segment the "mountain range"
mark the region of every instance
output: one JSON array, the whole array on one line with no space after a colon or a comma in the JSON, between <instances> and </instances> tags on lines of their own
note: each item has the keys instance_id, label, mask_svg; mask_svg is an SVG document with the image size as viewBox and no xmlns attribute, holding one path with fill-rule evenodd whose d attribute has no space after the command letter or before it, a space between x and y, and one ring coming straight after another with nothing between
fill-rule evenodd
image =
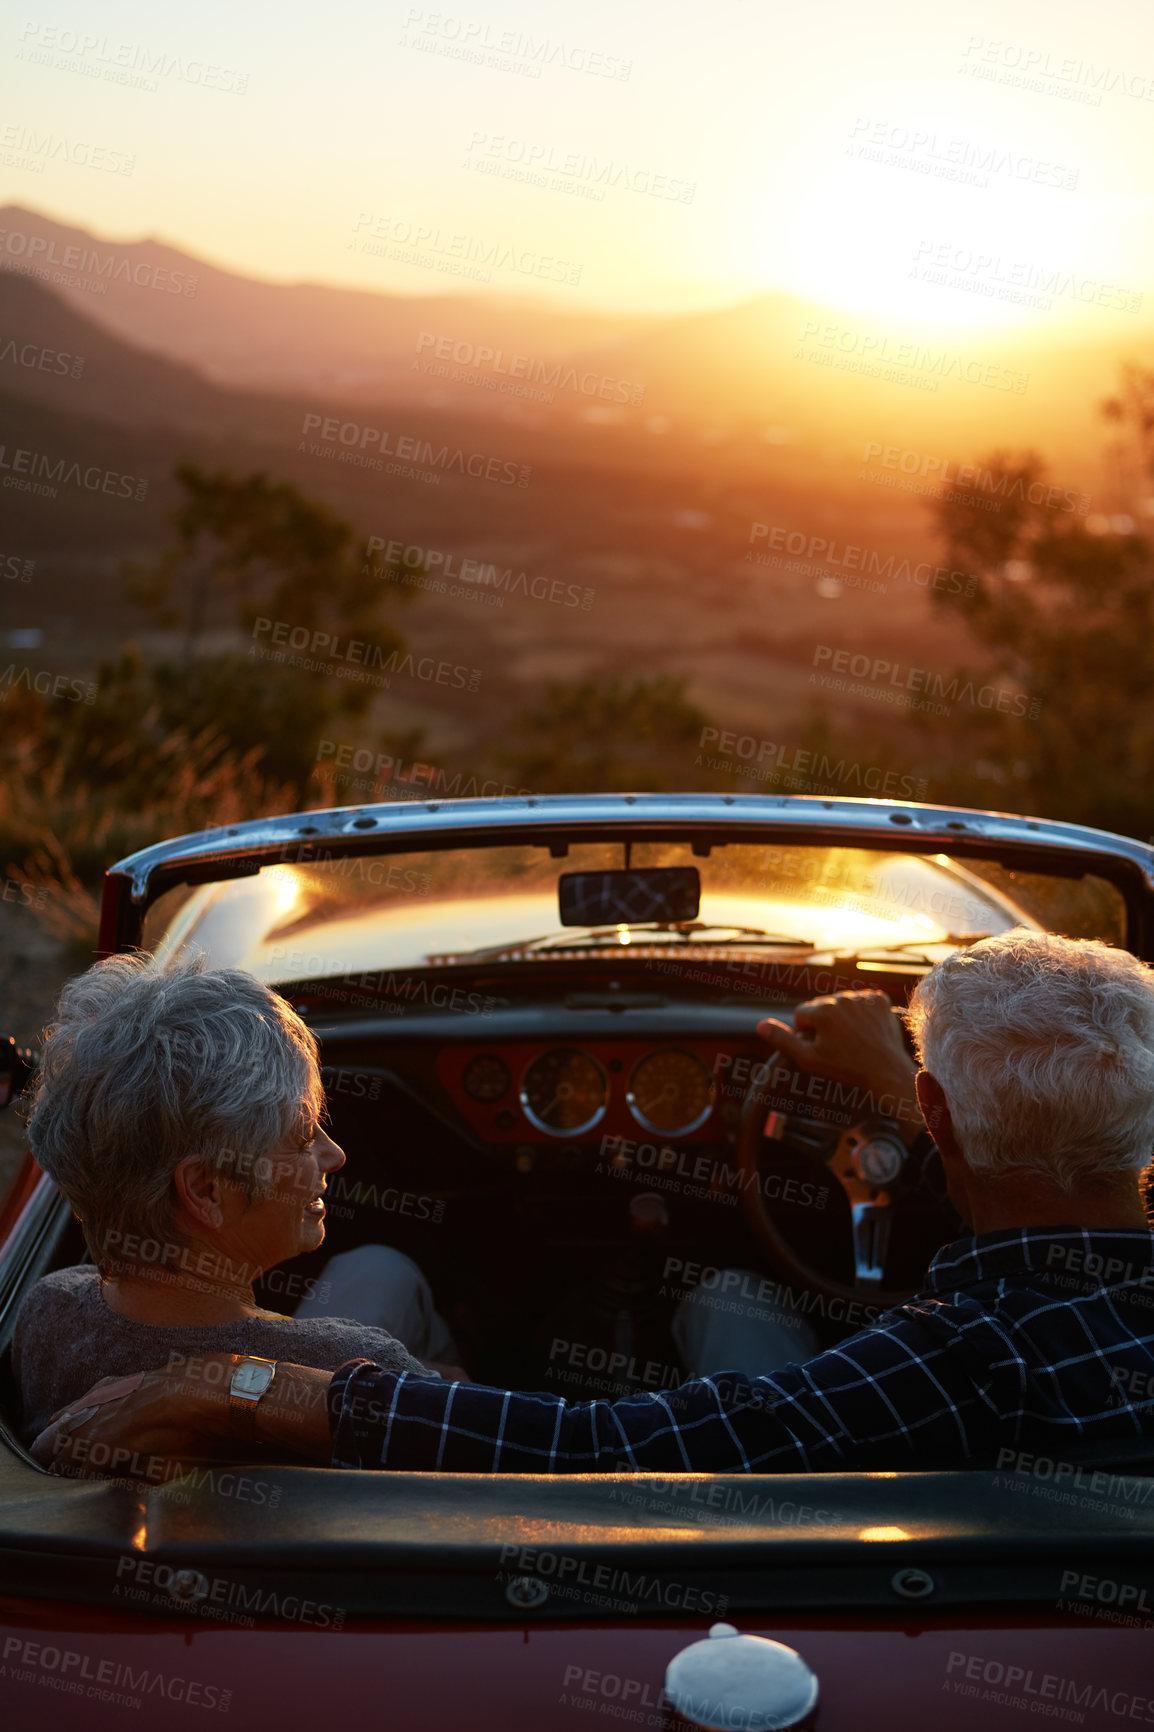
<instances>
[{"instance_id":1,"label":"mountain range","mask_svg":"<svg viewBox=\"0 0 1154 1732\"><path fill-rule=\"evenodd\" d=\"M56 665L85 665L145 624L125 603L121 567L164 546L181 460L288 479L344 514L365 536L422 550L437 569L471 558L511 575L501 606L482 609L438 591L419 592L401 627L419 648L486 666L486 702L508 707L547 678L663 670L684 673L724 720L760 722L802 709L816 642L947 667L962 657L958 620L935 610L917 584L854 585L829 549L864 548L892 569L941 558L925 491L901 491L881 452L914 453L914 468L966 464L1000 449L1037 448L1060 484L1099 497L1103 473L1094 406L1114 388L1120 363L1152 359L1150 326L1081 328L1076 340L1041 331L947 343L921 340L879 362L861 345L874 328L779 295L677 318L623 318L464 295L409 297L314 285L262 283L152 240L111 241L12 205L0 219L0 459L6 524L0 554L36 569L33 583L2 585L5 629L44 629ZM418 693L399 720L449 731L463 725L441 693ZM803 567L761 557L772 530L821 549ZM579 611L544 600L555 584L579 586L596 601ZM61 478L53 493L24 484L32 469Z\"/></svg>"},{"instance_id":2,"label":"mountain range","mask_svg":"<svg viewBox=\"0 0 1154 1732\"><path fill-rule=\"evenodd\" d=\"M825 449L842 439L942 445L958 463L977 453L980 442L1041 448L1060 464L1083 463L1086 414L1111 389L1120 363L1154 351L1154 321L1145 316L1086 311L1080 323L935 336L769 293L739 305L674 316L618 316L478 294L406 296L315 284L268 283L220 267L155 239L109 240L19 205L0 210L0 262L15 271L34 271L78 313L138 349L196 369L203 378L229 389L363 405L412 405L540 429L568 423L653 428L718 439L753 435L773 445Z\"/></svg>"}]
</instances>

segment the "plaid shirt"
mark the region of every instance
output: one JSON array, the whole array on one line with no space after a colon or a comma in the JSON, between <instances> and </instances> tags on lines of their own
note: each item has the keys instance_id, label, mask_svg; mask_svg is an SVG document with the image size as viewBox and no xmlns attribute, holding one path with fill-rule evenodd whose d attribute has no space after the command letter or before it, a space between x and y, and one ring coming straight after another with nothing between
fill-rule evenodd
<instances>
[{"instance_id":1,"label":"plaid shirt","mask_svg":"<svg viewBox=\"0 0 1154 1732\"><path fill-rule=\"evenodd\" d=\"M753 1378L732 1370L689 1381L675 1390L573 1404L551 1394L526 1394L383 1371L369 1361L352 1361L336 1372L330 1397L336 1467L485 1472L705 1471L714 1473L928 1469L992 1463L999 1448L1041 1449L1060 1457L1063 1446L1154 1438L1154 1238L1149 1232L1036 1228L985 1234L951 1244L934 1257L922 1291L863 1330L807 1362Z\"/></svg>"}]
</instances>

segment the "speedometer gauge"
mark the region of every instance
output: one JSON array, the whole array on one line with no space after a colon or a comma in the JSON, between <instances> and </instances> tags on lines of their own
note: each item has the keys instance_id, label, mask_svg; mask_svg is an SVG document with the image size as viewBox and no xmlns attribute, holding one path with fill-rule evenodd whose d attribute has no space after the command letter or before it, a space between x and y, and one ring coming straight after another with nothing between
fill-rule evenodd
<instances>
[{"instance_id":1,"label":"speedometer gauge","mask_svg":"<svg viewBox=\"0 0 1154 1732\"><path fill-rule=\"evenodd\" d=\"M600 1066L589 1056L575 1049L554 1049L534 1059L525 1072L519 1097L526 1115L537 1128L552 1136L575 1136L592 1129L604 1115L608 1098L607 1080Z\"/></svg>"},{"instance_id":2,"label":"speedometer gauge","mask_svg":"<svg viewBox=\"0 0 1154 1732\"><path fill-rule=\"evenodd\" d=\"M639 1062L631 1075L627 1096L628 1105L635 1119L647 1130L666 1135L684 1135L700 1127L708 1117L714 1104L715 1092L713 1080L707 1067L692 1054L681 1050L654 1051Z\"/></svg>"}]
</instances>

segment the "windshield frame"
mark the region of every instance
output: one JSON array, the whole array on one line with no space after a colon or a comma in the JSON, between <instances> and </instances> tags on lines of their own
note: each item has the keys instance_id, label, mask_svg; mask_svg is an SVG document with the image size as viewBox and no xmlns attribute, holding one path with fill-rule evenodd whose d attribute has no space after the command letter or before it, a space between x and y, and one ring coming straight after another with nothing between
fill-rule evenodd
<instances>
[{"instance_id":1,"label":"windshield frame","mask_svg":"<svg viewBox=\"0 0 1154 1732\"><path fill-rule=\"evenodd\" d=\"M543 847L560 862L570 842L683 842L703 851L718 844L791 842L815 846L867 846L898 854L946 852L957 859L992 859L1009 868L1067 877L1094 873L1117 887L1126 904L1127 948L1144 960L1154 960L1154 849L1138 841L1077 825L966 809L884 801L750 796L637 794L530 797L523 799L384 804L291 814L174 839L143 850L111 867L106 875L99 944L100 955L140 946L145 912L159 897L180 884L200 884L255 876L263 867L361 856L513 845Z\"/></svg>"}]
</instances>

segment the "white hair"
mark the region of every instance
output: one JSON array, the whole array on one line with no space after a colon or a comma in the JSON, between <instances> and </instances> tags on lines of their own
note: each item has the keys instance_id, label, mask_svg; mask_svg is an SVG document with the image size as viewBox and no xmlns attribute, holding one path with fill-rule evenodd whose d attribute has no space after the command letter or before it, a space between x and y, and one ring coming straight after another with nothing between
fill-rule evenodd
<instances>
[{"instance_id":1,"label":"white hair","mask_svg":"<svg viewBox=\"0 0 1154 1732\"><path fill-rule=\"evenodd\" d=\"M250 974L239 970L210 970L202 955L159 966L150 954L125 954L108 957L65 985L58 1001L55 1023L48 1029L31 1101L27 1139L40 1166L53 1177L81 1220L92 1256L103 1270L128 1236L180 1246L172 1224L173 1172L190 1154L208 1161L252 1198L269 1191L270 1156L294 1131L311 1136L325 1107L315 1037L287 1003Z\"/></svg>"},{"instance_id":2,"label":"white hair","mask_svg":"<svg viewBox=\"0 0 1154 1732\"><path fill-rule=\"evenodd\" d=\"M941 962L917 984L906 1015L922 1065L940 1082L967 1166L980 1174L1028 1173L1048 1180L1067 1193L1088 1180L1137 1171L1149 1164L1154 1146L1154 971L1129 953L1097 941L1077 940L1019 929L980 941Z\"/></svg>"}]
</instances>

